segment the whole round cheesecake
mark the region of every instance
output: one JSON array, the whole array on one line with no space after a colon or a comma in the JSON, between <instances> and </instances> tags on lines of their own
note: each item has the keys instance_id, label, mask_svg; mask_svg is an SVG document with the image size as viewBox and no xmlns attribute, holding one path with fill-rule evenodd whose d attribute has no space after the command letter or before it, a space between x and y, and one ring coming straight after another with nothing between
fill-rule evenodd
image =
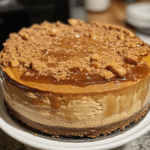
<instances>
[{"instance_id":1,"label":"whole round cheesecake","mask_svg":"<svg viewBox=\"0 0 150 150\"><path fill-rule=\"evenodd\" d=\"M119 128L123 130L127 126L141 118L147 110L150 102L150 47L131 32L123 28L111 25L96 22L86 23L80 20L68 19L69 25L64 24L59 21L55 23L44 22L40 24L36 24L28 28L23 28L17 33L11 33L9 37L4 44L4 48L0 54L1 74L1 82L4 98L7 106L12 114L23 122L30 126L43 132L57 136L61 135L70 136L81 136L96 137L103 133L105 135Z\"/></svg>"}]
</instances>

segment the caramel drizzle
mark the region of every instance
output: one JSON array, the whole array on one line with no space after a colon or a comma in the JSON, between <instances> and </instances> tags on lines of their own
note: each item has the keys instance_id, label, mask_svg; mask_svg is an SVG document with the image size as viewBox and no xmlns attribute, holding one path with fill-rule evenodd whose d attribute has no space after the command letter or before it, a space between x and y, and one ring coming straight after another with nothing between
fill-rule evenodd
<instances>
[{"instance_id":1,"label":"caramel drizzle","mask_svg":"<svg viewBox=\"0 0 150 150\"><path fill-rule=\"evenodd\" d=\"M134 81L145 78L149 73L150 71L150 69L147 64L143 64L138 66L133 67L129 74L128 72L123 78L115 77L108 80L104 80L99 76L101 75L93 75L86 73L79 73L81 74L75 73L70 75L70 80L62 80L59 82L58 82L51 76L38 76L38 79L37 76L37 72L32 70L27 70L31 73L34 73L34 76L25 76L25 74L22 74L20 78L21 80L31 82L44 83L58 85L73 85L83 87L89 85L97 84L101 84L112 81L118 81L122 82L129 81Z\"/></svg>"},{"instance_id":2,"label":"caramel drizzle","mask_svg":"<svg viewBox=\"0 0 150 150\"><path fill-rule=\"evenodd\" d=\"M73 85L77 86L82 87L89 85L97 84L101 84L112 81L122 82L129 81L135 81L141 79L145 77L149 74L150 70L146 63L145 64L139 65L139 64L134 66L131 71L124 75L124 77L122 78L116 76L107 80L102 78L100 75L96 74L90 74L86 72L74 72L70 73L69 79L61 80L58 83L51 75L47 76L41 76L38 75L38 71L36 71L36 66L34 66L34 71L33 69L29 69L21 75L20 79L24 81L42 83L58 85ZM100 55L103 51L102 45L106 45L103 43L107 42L105 40L103 41L98 41L94 39L90 38L80 38L80 36L75 38L69 39L67 38L62 40L57 46L58 47L57 51L49 51L45 50L43 51L43 55L38 59L41 61L47 63L47 62L49 58L53 58L55 63L48 64L49 67L55 67L57 63L58 62L70 60L75 62L79 59L88 56L88 53L83 50L86 49L90 47L95 49L97 54ZM115 45L119 42L116 38L113 42L114 46ZM27 71L34 76L26 76L25 74ZM138 62L139 62L144 58L140 56ZM125 68L127 67L126 62L123 67Z\"/></svg>"},{"instance_id":3,"label":"caramel drizzle","mask_svg":"<svg viewBox=\"0 0 150 150\"><path fill-rule=\"evenodd\" d=\"M106 42L99 42L95 40L88 38L84 37L86 38L78 38L68 39L68 38L61 41L60 42L58 46L57 44L57 48L55 47L58 50L54 51L52 50L54 49L47 51L49 50L44 50L43 52L43 56L38 59L41 61L47 62L48 58L49 57L53 59L57 62L65 61L69 60L74 61L74 60L76 61L81 58L87 57L88 55L88 53L83 50L87 50L89 48L93 48L97 49L97 53L100 55L103 50L101 47ZM51 65L50 67L52 67Z\"/></svg>"},{"instance_id":4,"label":"caramel drizzle","mask_svg":"<svg viewBox=\"0 0 150 150\"><path fill-rule=\"evenodd\" d=\"M77 86L82 87L89 85L97 84L101 84L112 81L117 81L121 82L130 81L135 81L141 79L145 77L149 74L150 70L146 63L145 64L139 65L135 65L130 72L129 72L122 78L116 76L107 80L103 79L100 75L91 74L84 72L82 73L74 72L70 74L69 79L58 81L57 83L56 79L49 75L50 76L44 76L38 75L38 71L34 71L36 70L36 66L35 65L35 70L29 69L24 73L21 75L20 79L24 81L42 83L57 85L73 85ZM86 49L85 48L84 46L88 47L91 46L97 49L97 54L100 56L103 50L101 46L104 45L104 41L99 42L93 39L87 38L78 38L68 39L68 38L61 41L59 45L57 45L59 49L55 52L51 51L46 51L48 50L43 51L43 56L39 58L41 62L42 61L47 62L48 58L49 57L54 58L56 62L54 63L56 64L49 64L49 67L55 67L57 62L65 61L69 60L74 61L78 61L79 58L83 58L87 56L88 54L82 50ZM74 49L76 48L78 49L71 52L67 52L62 49ZM31 74L33 74L33 76L27 76L24 74L28 71ZM140 56L139 55L138 62L139 62L144 58ZM118 41L116 39L113 44L116 45ZM126 62L123 67L125 68L127 67Z\"/></svg>"}]
</instances>

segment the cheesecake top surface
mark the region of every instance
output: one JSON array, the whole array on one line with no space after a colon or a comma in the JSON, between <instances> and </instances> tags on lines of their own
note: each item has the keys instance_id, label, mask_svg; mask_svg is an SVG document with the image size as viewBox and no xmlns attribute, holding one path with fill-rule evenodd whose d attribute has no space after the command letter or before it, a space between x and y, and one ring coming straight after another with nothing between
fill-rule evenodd
<instances>
[{"instance_id":1,"label":"cheesecake top surface","mask_svg":"<svg viewBox=\"0 0 150 150\"><path fill-rule=\"evenodd\" d=\"M4 48L0 55L1 55L0 60L1 66L4 72L13 80L23 85L44 91L63 92L69 91L75 93L103 91L119 89L132 85L149 75L150 70L149 67L149 58L150 49L149 45L145 43L131 32L123 28L116 26L95 22L87 23L80 20L68 19L69 26L58 21L55 23L44 22L40 24L36 24L28 28L23 28L17 33L11 33L9 37L4 44Z\"/></svg>"}]
</instances>

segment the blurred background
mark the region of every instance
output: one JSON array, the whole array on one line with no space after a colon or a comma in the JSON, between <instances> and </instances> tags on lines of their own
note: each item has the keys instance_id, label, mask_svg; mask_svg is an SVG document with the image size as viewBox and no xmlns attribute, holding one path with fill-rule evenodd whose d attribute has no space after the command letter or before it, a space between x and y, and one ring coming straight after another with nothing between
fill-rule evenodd
<instances>
[{"instance_id":1,"label":"blurred background","mask_svg":"<svg viewBox=\"0 0 150 150\"><path fill-rule=\"evenodd\" d=\"M149 36L150 32L149 27L150 29L150 0L0 0L0 51L3 47L2 44L7 39L10 32L17 32L23 27L28 27L35 23L40 23L46 20L52 22L59 20L67 24L67 18L72 18L81 19L87 22L94 21L104 22L118 25L129 29L136 33L148 43L148 41L150 45L150 40Z\"/></svg>"}]
</instances>

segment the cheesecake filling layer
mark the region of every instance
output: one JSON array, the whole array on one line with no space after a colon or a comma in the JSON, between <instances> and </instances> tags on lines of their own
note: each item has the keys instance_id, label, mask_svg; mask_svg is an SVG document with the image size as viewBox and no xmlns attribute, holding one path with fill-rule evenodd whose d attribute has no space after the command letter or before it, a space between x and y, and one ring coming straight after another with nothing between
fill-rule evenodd
<instances>
[{"instance_id":1,"label":"cheesecake filling layer","mask_svg":"<svg viewBox=\"0 0 150 150\"><path fill-rule=\"evenodd\" d=\"M59 126L60 124L64 127L71 127L75 128L82 127L93 127L102 126L116 122L131 117L135 113L147 107L149 103L150 91L149 82L150 84L150 77L148 77L136 84L125 89L118 91L112 91L105 94L105 93L90 95L64 95L49 93L39 92L31 90L27 91L20 88L12 82L11 83L9 78L3 79L3 89L4 97L8 104L17 112L18 112L25 117L33 121L43 124L51 126ZM91 118L89 121L89 117Z\"/></svg>"}]
</instances>

